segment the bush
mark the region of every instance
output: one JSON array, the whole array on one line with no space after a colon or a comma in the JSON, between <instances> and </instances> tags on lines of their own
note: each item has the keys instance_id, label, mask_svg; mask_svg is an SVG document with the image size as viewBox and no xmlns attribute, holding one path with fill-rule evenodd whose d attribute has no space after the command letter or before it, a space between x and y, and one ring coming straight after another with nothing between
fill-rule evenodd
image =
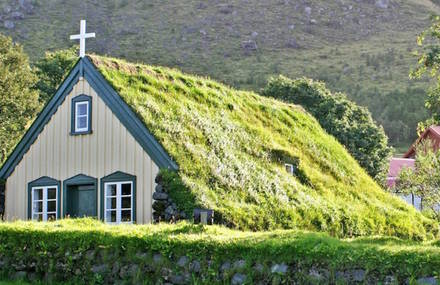
<instances>
[{"instance_id":1,"label":"bush","mask_svg":"<svg viewBox=\"0 0 440 285\"><path fill-rule=\"evenodd\" d=\"M21 277L48 282L68 282L76 284L106 284L122 281L128 284L136 283L153 284L168 282L178 283L219 284L229 283L236 274L242 274L249 283L293 282L298 283L335 283L338 278L350 284L354 274L367 283L379 283L391 277L399 283L422 277L435 276L440 264L440 249L435 242L414 242L386 237L363 238L350 240L338 240L325 234L286 230L267 232L240 232L217 226L203 226L186 223L175 224L110 226L91 219L71 219L47 223L21 222L0 224L0 250L1 272L4 278Z\"/></svg>"},{"instance_id":2,"label":"bush","mask_svg":"<svg viewBox=\"0 0 440 285\"><path fill-rule=\"evenodd\" d=\"M341 93L336 93L332 94L326 87L324 83L314 81L310 79L304 78L293 80L280 76L270 80L263 91L263 95L272 97L303 106L309 112L318 120L323 128L330 134L336 137L339 142L344 145L347 149L364 169L374 178L378 181L382 181L388 168L388 161L391 154L391 150L387 144L387 138L382 127L376 125L372 118L371 114L366 108L358 106L353 102L347 99L345 95Z\"/></svg>"},{"instance_id":3,"label":"bush","mask_svg":"<svg viewBox=\"0 0 440 285\"><path fill-rule=\"evenodd\" d=\"M36 78L33 74L29 65L29 61L27 56L20 45L13 43L11 38L0 35L0 166L5 161L9 154L17 143L28 127L30 122L34 117L39 108L38 99L38 94L32 89L36 82Z\"/></svg>"}]
</instances>

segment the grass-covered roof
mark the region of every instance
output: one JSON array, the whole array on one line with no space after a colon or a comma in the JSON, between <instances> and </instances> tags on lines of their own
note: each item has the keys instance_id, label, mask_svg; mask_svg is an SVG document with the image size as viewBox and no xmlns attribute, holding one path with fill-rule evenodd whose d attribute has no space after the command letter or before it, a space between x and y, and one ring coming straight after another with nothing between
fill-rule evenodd
<instances>
[{"instance_id":1,"label":"grass-covered roof","mask_svg":"<svg viewBox=\"0 0 440 285\"><path fill-rule=\"evenodd\" d=\"M423 238L434 224L398 198L383 191L365 172L339 143L322 129L317 121L300 107L260 96L252 92L238 91L207 78L186 75L174 69L129 63L122 60L93 55L89 57L108 81L145 124L179 166L179 179L183 182L182 195L177 195L180 205L191 202L204 207L213 208L225 222L234 227L254 230L280 228L298 228L325 231L337 236L376 234L396 235L406 237ZM295 175L288 174L283 167L285 162L299 162L299 168Z\"/></svg>"}]
</instances>

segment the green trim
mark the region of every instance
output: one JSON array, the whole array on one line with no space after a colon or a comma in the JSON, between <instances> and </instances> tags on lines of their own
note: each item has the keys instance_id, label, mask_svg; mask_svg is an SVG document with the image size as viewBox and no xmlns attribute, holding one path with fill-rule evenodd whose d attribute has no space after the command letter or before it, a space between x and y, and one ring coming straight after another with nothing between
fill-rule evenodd
<instances>
[{"instance_id":1,"label":"green trim","mask_svg":"<svg viewBox=\"0 0 440 285\"><path fill-rule=\"evenodd\" d=\"M34 142L45 126L69 93L70 93L79 78L79 65L80 59L78 61L52 98L46 105L17 145L14 150L0 169L0 178L7 179L21 160L30 147Z\"/></svg>"},{"instance_id":2,"label":"green trim","mask_svg":"<svg viewBox=\"0 0 440 285\"><path fill-rule=\"evenodd\" d=\"M178 166L167 153L162 146L149 131L145 125L137 116L134 112L100 73L90 60L86 57L83 58L84 70L85 70L84 77L121 122L133 136L136 140L143 148L145 152L149 155L159 168L165 168L174 170L178 170Z\"/></svg>"},{"instance_id":3,"label":"green trim","mask_svg":"<svg viewBox=\"0 0 440 285\"><path fill-rule=\"evenodd\" d=\"M31 194L33 186L34 187L39 187L45 186L43 187L52 186L57 186L57 219L60 219L61 215L61 183L60 181L46 176L44 176L28 183L28 219L31 220L32 211L31 206L32 208Z\"/></svg>"},{"instance_id":4,"label":"green trim","mask_svg":"<svg viewBox=\"0 0 440 285\"><path fill-rule=\"evenodd\" d=\"M177 165L166 152L164 149L133 111L123 100L103 77L88 58L84 57L78 61L55 94L47 104L18 144L12 153L0 169L0 178L6 179L9 177L30 147L35 141L52 116L63 102L74 86L78 81L82 71L84 77L101 98L138 142L159 168L165 168L175 170L179 169Z\"/></svg>"},{"instance_id":5,"label":"green trim","mask_svg":"<svg viewBox=\"0 0 440 285\"><path fill-rule=\"evenodd\" d=\"M71 130L70 134L72 135L76 135L91 134L92 132L92 97L84 94L82 94L72 98L71 103ZM74 105L79 102L88 102L88 130L84 131L77 131L75 130L76 126L76 122L75 118L76 114L76 106Z\"/></svg>"},{"instance_id":6,"label":"green trim","mask_svg":"<svg viewBox=\"0 0 440 285\"><path fill-rule=\"evenodd\" d=\"M119 171L117 171L100 179L100 200L101 204L100 211L100 217L103 222L104 220L104 208L105 204L104 201L105 193L104 184L110 182L123 182L128 181L132 182L133 187L132 192L132 202L133 200L132 209L132 217L133 223L137 223L136 214L136 196L136 188L137 190L136 176L132 175Z\"/></svg>"},{"instance_id":7,"label":"green trim","mask_svg":"<svg viewBox=\"0 0 440 285\"><path fill-rule=\"evenodd\" d=\"M83 174L79 174L63 181L63 186L62 199L63 203L62 212L62 217L66 217L67 203L67 191L69 186L78 185L84 185L93 184L95 188L96 198L96 210L95 215L97 218L98 214L98 183L98 179Z\"/></svg>"}]
</instances>

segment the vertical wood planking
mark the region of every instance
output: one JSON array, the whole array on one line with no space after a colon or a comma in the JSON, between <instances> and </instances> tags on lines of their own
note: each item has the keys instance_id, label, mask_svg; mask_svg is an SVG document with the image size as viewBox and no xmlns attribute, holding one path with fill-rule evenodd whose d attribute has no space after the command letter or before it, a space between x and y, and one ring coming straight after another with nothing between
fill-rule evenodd
<instances>
[{"instance_id":1,"label":"vertical wood planking","mask_svg":"<svg viewBox=\"0 0 440 285\"><path fill-rule=\"evenodd\" d=\"M137 223L149 223L152 218L151 214L152 192L155 186L154 179L157 173L158 168L143 149L86 81L80 81L73 88L71 92L60 106L8 179L6 186L6 218L10 220L18 218L27 220L27 187L28 183L43 176L48 176L58 180L63 181L77 174L82 173L99 179L116 171L125 172L137 176L137 198L136 205ZM93 133L89 135L75 136L70 135L71 121L71 98L81 94L92 95L92 129ZM98 213L100 213L100 207L98 203Z\"/></svg>"}]
</instances>

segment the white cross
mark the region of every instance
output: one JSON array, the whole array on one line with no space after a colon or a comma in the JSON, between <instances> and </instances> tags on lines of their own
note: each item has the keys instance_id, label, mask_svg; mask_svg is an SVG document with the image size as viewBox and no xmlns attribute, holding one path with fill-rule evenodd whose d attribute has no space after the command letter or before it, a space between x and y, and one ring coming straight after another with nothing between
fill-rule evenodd
<instances>
[{"instance_id":1,"label":"white cross","mask_svg":"<svg viewBox=\"0 0 440 285\"><path fill-rule=\"evenodd\" d=\"M71 40L75 40L79 39L80 41L80 53L79 55L81 58L85 56L85 39L88 38L93 38L95 37L95 33L86 33L86 20L81 20L80 23L80 34L75 35L71 35L70 38Z\"/></svg>"}]
</instances>

